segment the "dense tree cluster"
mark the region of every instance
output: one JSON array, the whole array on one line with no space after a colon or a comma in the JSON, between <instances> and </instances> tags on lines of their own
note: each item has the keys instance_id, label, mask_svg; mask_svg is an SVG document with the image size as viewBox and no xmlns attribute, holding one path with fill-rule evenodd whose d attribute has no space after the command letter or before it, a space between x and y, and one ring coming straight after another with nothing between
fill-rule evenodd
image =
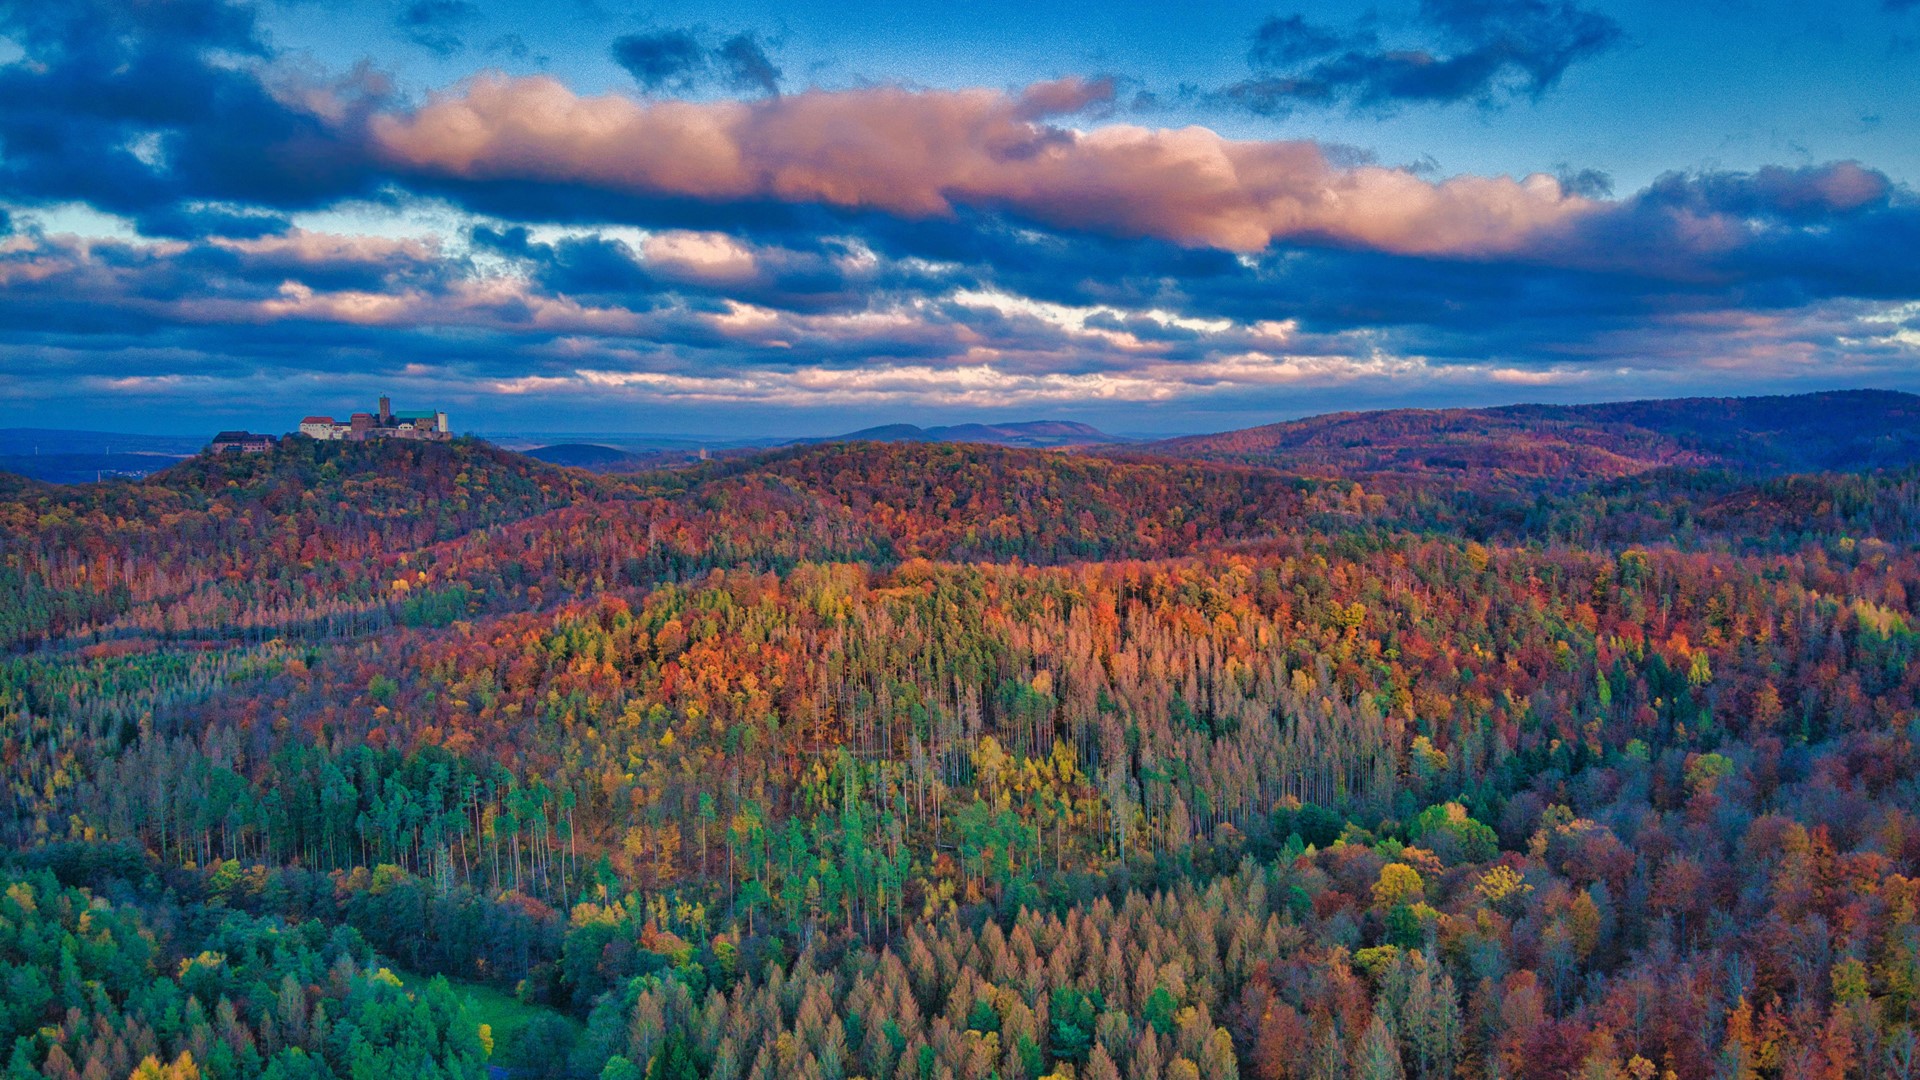
<instances>
[{"instance_id":1,"label":"dense tree cluster","mask_svg":"<svg viewBox=\"0 0 1920 1080\"><path fill-rule=\"evenodd\" d=\"M186 911L162 899L116 903L43 870L0 873L0 974L8 991L0 1003L0 1034L10 1049L5 1075L63 1080L112 1076L175 1080L407 1076L449 1080L484 1076L490 1035L442 979L411 995L391 972L374 965L372 952L356 932L311 920L293 924L200 906Z\"/></svg>"},{"instance_id":2,"label":"dense tree cluster","mask_svg":"<svg viewBox=\"0 0 1920 1080\"><path fill-rule=\"evenodd\" d=\"M449 446L284 449L251 461L205 461L145 483L15 491L0 512L6 571L25 584L0 672L1 827L44 911L117 912L78 1006L63 997L61 957L20 946L52 996L13 995L15 1070L195 1070L356 1069L346 1018L400 1008L416 1019L351 1021L456 1075L482 1060L456 990L380 976L378 964L496 985L546 1013L536 1036L567 1048L515 1068L602 1077L1540 1077L1881 1077L1920 1071L1920 669L1913 597L1920 588L1920 479L1912 473L1763 477L1671 471L1562 490L1292 478L1271 469L934 445L813 447L665 473L596 479L459 442ZM154 1011L195 999L218 1038L193 1042L184 1020L146 1019L148 1042L97 1050L81 1036ZM273 1003L290 978L309 1026L294 1040ZM265 934L300 957L239 961ZM194 972L201 952L225 953L223 982ZM332 1036L314 1041L310 1017L323 997Z\"/></svg>"}]
</instances>

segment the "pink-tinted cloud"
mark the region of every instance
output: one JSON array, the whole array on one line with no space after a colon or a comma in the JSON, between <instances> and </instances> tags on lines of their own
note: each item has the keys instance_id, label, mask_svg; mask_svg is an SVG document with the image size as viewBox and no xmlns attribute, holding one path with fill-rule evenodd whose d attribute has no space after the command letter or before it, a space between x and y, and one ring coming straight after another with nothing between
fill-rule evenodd
<instances>
[{"instance_id":1,"label":"pink-tinted cloud","mask_svg":"<svg viewBox=\"0 0 1920 1080\"><path fill-rule=\"evenodd\" d=\"M1115 96L1116 84L1112 78L1086 79L1074 77L1065 78L1032 84L1024 89L1018 97L1019 114L1028 119L1040 119L1045 117L1070 115L1095 106L1111 103Z\"/></svg>"},{"instance_id":2,"label":"pink-tinted cloud","mask_svg":"<svg viewBox=\"0 0 1920 1080\"><path fill-rule=\"evenodd\" d=\"M1566 193L1552 177L1460 177L1435 183L1398 168L1341 165L1311 141L1237 141L1200 127L1168 130L1113 123L1082 132L1042 122L1041 117L1100 101L1112 88L1073 80L1038 85L1017 96L991 90L916 91L893 87L806 93L754 102L641 101L617 95L582 97L553 79L484 76L409 113L375 117L369 130L377 153L401 173L474 181L514 180L589 187L625 194L716 201L772 200L876 211L917 219L948 217L960 209L1003 211L1052 227L1255 253L1278 242L1303 241L1421 255L1483 256L1520 251L1536 236L1597 205Z\"/></svg>"}]
</instances>

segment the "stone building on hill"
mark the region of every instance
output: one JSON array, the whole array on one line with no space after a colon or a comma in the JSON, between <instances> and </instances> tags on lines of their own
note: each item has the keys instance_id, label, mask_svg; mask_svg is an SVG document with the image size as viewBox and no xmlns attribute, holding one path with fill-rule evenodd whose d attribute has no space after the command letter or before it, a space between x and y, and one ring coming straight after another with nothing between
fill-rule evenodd
<instances>
[{"instance_id":1,"label":"stone building on hill","mask_svg":"<svg viewBox=\"0 0 1920 1080\"><path fill-rule=\"evenodd\" d=\"M379 400L377 413L355 412L346 421L338 421L329 416L309 416L300 421L298 435L321 440L360 441L390 438L436 441L449 441L452 436L446 413L442 411L406 414L392 412L390 398L382 396Z\"/></svg>"},{"instance_id":2,"label":"stone building on hill","mask_svg":"<svg viewBox=\"0 0 1920 1080\"><path fill-rule=\"evenodd\" d=\"M258 434L241 430L237 431L223 431L217 434L208 448L216 454L225 453L260 453L272 450L279 440L276 436L269 434Z\"/></svg>"}]
</instances>

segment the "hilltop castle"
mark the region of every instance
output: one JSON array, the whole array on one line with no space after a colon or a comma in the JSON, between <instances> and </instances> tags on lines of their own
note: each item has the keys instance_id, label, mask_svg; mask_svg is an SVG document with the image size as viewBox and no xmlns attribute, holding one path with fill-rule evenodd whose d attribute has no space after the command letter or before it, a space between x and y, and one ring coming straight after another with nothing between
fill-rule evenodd
<instances>
[{"instance_id":1,"label":"hilltop castle","mask_svg":"<svg viewBox=\"0 0 1920 1080\"><path fill-rule=\"evenodd\" d=\"M327 416L310 416L303 419L298 428L298 435L320 440L364 441L389 438L437 441L448 441L452 436L445 411L408 414L393 413L389 397L383 396L379 398L377 413L355 412L344 423Z\"/></svg>"}]
</instances>

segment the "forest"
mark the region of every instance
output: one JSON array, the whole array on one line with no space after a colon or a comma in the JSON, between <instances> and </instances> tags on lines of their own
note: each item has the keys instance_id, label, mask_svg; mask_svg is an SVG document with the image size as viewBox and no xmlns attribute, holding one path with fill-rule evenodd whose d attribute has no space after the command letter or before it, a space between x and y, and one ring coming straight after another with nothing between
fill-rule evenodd
<instances>
[{"instance_id":1,"label":"forest","mask_svg":"<svg viewBox=\"0 0 1920 1080\"><path fill-rule=\"evenodd\" d=\"M1837 1080L1920 1076L1920 491L1908 397L1848 401L1880 412L1788 446L1774 405L1345 418L1194 440L1056 451L950 443L828 442L609 475L546 464L481 442L353 444L289 439L269 453L198 457L144 479L60 486L0 475L0 1057L8 1080L442 1077L903 1080Z\"/></svg>"}]
</instances>

